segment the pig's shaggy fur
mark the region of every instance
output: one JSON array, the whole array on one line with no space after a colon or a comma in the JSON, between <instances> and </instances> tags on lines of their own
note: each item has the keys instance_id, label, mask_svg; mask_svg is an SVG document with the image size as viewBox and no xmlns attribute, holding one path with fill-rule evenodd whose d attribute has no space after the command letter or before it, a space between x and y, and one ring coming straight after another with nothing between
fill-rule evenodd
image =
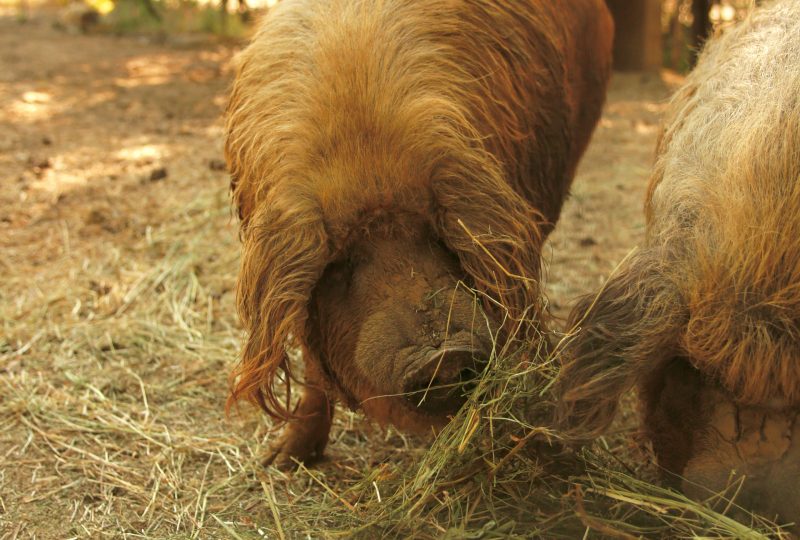
<instances>
[{"instance_id":1,"label":"pig's shaggy fur","mask_svg":"<svg viewBox=\"0 0 800 540\"><path fill-rule=\"evenodd\" d=\"M646 385L672 358L683 358L742 405L800 406L800 2L789 0L769 4L707 46L697 67L671 101L658 146L658 157L650 182L646 206L646 243L625 261L599 294L584 298L571 313L571 324L577 331L562 372L563 403L561 418L587 437L602 432L612 420L621 394L638 383Z\"/></svg>"},{"instance_id":2,"label":"pig's shaggy fur","mask_svg":"<svg viewBox=\"0 0 800 540\"><path fill-rule=\"evenodd\" d=\"M489 310L507 309L506 330L540 311L540 248L554 223L602 106L609 71L612 22L601 0L528 1L410 0L284 0L267 15L251 45L238 57L238 71L228 109L226 151L244 247L238 290L239 313L249 336L236 371L231 403L243 397L276 416L287 417L286 406L271 388L275 375L286 368L286 343L307 344L308 299L327 265L382 216L405 213L424 216L439 239L456 255L472 286L497 302L486 303Z\"/></svg>"}]
</instances>

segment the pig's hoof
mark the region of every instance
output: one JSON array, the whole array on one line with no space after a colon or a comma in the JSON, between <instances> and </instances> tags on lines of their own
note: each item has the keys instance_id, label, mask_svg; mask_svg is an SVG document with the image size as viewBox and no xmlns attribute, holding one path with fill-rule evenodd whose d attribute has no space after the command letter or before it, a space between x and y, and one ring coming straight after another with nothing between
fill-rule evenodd
<instances>
[{"instance_id":1,"label":"pig's hoof","mask_svg":"<svg viewBox=\"0 0 800 540\"><path fill-rule=\"evenodd\" d=\"M290 471L296 469L299 463L310 465L322 459L328 436L328 431L324 429L324 436L307 426L302 427L296 424L290 424L276 442L272 444L263 462L264 467L271 465L283 471Z\"/></svg>"}]
</instances>

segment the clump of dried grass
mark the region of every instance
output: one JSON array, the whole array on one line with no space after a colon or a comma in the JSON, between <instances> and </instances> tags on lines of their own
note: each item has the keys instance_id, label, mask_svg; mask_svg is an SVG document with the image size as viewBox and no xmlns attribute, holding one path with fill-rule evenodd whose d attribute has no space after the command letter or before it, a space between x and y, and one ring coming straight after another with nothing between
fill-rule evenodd
<instances>
[{"instance_id":1,"label":"clump of dried grass","mask_svg":"<svg viewBox=\"0 0 800 540\"><path fill-rule=\"evenodd\" d=\"M709 500L717 510L690 500L679 493L636 478L639 474L622 454L631 455L623 440L599 440L597 445L574 453L561 446L559 434L541 423L550 416L550 386L557 371L558 346L550 355L538 350L534 361L521 363L519 351L497 350L471 397L455 419L436 437L429 450L412 452L406 459L368 468L346 485L327 482L321 474L301 466L294 478L311 478L328 497L306 499L275 512L273 524L264 526L273 533L288 530L316 537L483 538L543 537L547 538L612 537L690 537L763 538L787 535L767 520L747 513L728 498L736 493L721 494ZM732 511L746 517L747 524L730 517ZM310 528L309 524L323 515L325 521Z\"/></svg>"},{"instance_id":2,"label":"clump of dried grass","mask_svg":"<svg viewBox=\"0 0 800 540\"><path fill-rule=\"evenodd\" d=\"M391 429L380 431L354 413L338 412L327 462L289 474L261 467L260 458L275 433L266 419L249 411L226 421L223 412L227 375L242 340L234 314L232 292L239 250L224 188L212 182L200 188L191 204L181 192L167 193L141 232L121 244L119 236L69 233L77 228L69 223L43 239L37 248L50 250L52 262L42 266L3 265L5 286L0 304L0 531L4 538L108 537L113 538L326 538L349 537L447 538L705 537L760 538L781 534L773 524L751 515L746 526L730 517L736 506L717 500L714 510L638 478L653 476L620 435L598 440L594 447L573 453L560 447L559 434L546 427L558 351L537 353L529 362L521 363L521 352L497 345L492 361L460 414L432 442L409 439ZM129 215L144 211L131 205Z\"/></svg>"},{"instance_id":3,"label":"clump of dried grass","mask_svg":"<svg viewBox=\"0 0 800 540\"><path fill-rule=\"evenodd\" d=\"M222 420L220 394L225 391L224 373L238 345L239 333L226 301L230 265L235 266L235 239L227 240L228 207L223 192L206 190L193 206L174 201L180 212L168 224L146 229L141 238L119 246L119 239L80 233L69 238L70 225L64 224L64 233L43 240L38 248L50 250L53 263L32 268L19 259L4 275L8 293L0 303L3 337L0 353L0 450L2 508L0 530L46 537L139 535L145 537L162 537L166 531L192 533L201 532L212 514L222 512L240 497L230 496L229 486L251 457L251 452ZM214 493L227 490L226 497L215 497Z\"/></svg>"}]
</instances>

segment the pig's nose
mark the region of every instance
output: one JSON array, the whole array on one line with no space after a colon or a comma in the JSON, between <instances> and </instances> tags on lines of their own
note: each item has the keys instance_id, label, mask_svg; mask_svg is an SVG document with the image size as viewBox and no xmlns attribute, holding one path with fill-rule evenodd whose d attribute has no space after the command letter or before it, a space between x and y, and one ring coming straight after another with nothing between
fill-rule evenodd
<instances>
[{"instance_id":1,"label":"pig's nose","mask_svg":"<svg viewBox=\"0 0 800 540\"><path fill-rule=\"evenodd\" d=\"M427 414L442 415L455 413L463 404L487 362L487 354L471 347L454 347L432 352L422 366L407 376L404 385L405 397L416 407Z\"/></svg>"}]
</instances>

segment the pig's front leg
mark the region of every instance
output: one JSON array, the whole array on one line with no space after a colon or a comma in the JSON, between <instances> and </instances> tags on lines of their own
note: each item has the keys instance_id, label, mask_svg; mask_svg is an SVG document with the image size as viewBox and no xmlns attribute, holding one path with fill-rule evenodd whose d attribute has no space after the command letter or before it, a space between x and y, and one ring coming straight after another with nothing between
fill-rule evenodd
<instances>
[{"instance_id":1,"label":"pig's front leg","mask_svg":"<svg viewBox=\"0 0 800 540\"><path fill-rule=\"evenodd\" d=\"M271 445L269 453L264 462L265 467L271 464L283 470L296 468L296 461L310 464L320 459L327 444L334 411L334 403L324 390L322 374L315 362L306 360L305 387L296 411L296 417L288 422L277 441Z\"/></svg>"}]
</instances>

